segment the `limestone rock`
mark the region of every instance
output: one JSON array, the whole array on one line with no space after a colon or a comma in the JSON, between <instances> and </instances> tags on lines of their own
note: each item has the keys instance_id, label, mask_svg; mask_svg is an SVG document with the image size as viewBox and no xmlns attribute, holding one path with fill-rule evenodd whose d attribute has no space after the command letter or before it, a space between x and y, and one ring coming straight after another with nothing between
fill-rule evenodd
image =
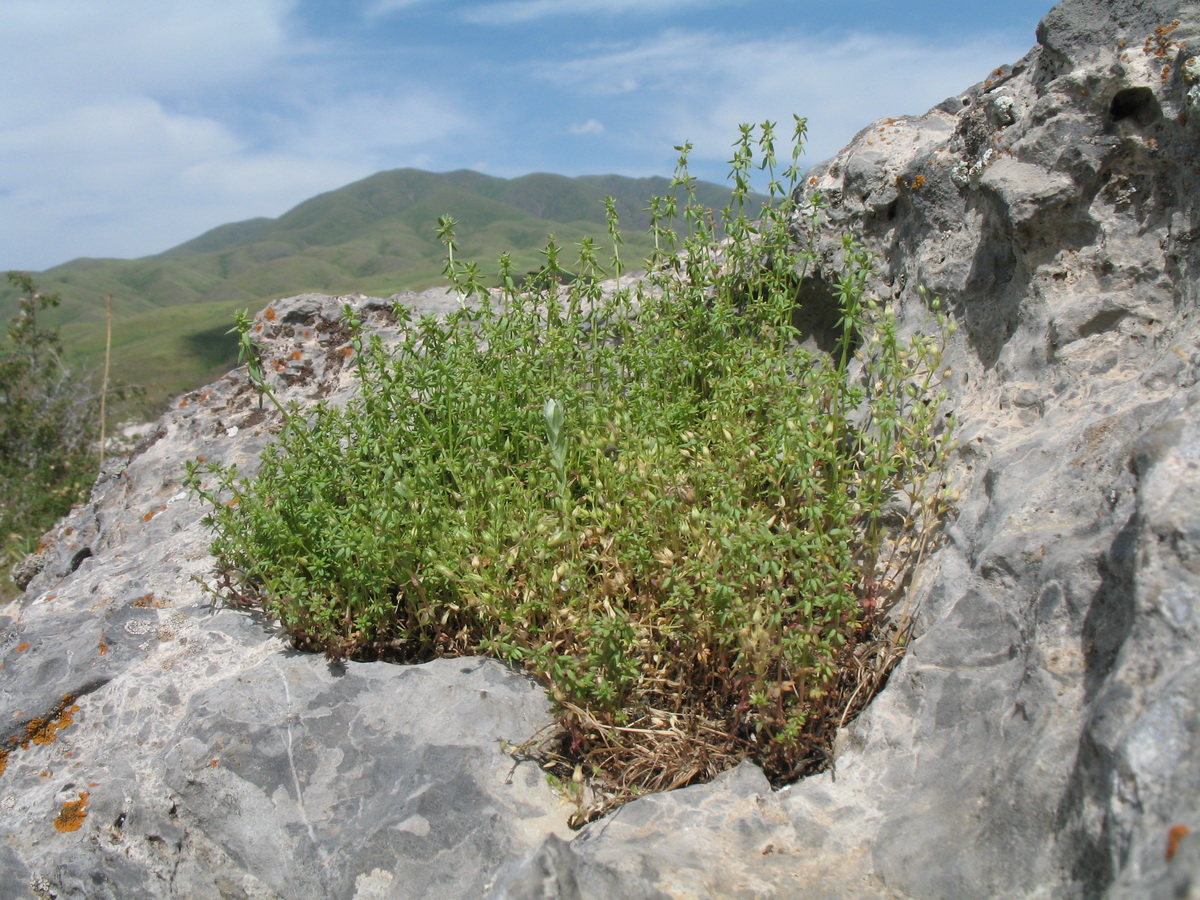
<instances>
[{"instance_id":1,"label":"limestone rock","mask_svg":"<svg viewBox=\"0 0 1200 900\"><path fill-rule=\"evenodd\" d=\"M1162 0L1067 0L1045 16L1032 52L922 116L877 122L808 179L806 196L822 195L815 270L803 293L815 321L829 304L845 232L856 233L877 261L871 290L895 305L905 329L926 322L918 285L947 300L960 327L947 352L948 386L961 431L954 476L961 495L942 547L914 578L914 641L883 694L839 736L835 769L777 792L747 763L708 784L639 799L574 836L539 770L501 755L497 739L521 741L549 720L545 696L524 678L495 663L461 659L414 667L328 664L291 651L270 626L231 609L214 609L197 581L212 577L202 512L181 490L181 461L206 455L250 469L279 423L258 402L242 370L180 400L127 461L111 461L87 503L50 534L19 605L0 619L0 737L10 737L0 776L0 893L7 897L369 898L490 896L512 900L553 897L1175 898L1200 896L1200 165L1200 3ZM353 391L342 302L387 336L390 301L308 295L274 303L256 319L267 371L288 400L340 402ZM435 314L458 303L445 291L402 299Z\"/></svg>"}]
</instances>

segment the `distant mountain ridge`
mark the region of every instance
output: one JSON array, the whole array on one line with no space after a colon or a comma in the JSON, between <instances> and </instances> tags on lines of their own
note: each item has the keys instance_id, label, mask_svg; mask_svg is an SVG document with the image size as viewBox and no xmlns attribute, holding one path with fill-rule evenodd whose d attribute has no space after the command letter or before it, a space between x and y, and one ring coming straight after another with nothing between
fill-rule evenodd
<instances>
[{"instance_id":1,"label":"distant mountain ridge","mask_svg":"<svg viewBox=\"0 0 1200 900\"><path fill-rule=\"evenodd\" d=\"M510 180L466 170L445 173L432 173L414 169L399 169L382 172L306 201L276 219L259 218L223 225L161 254L157 258L173 258L222 251L283 235L310 239L308 246L334 244L354 239L386 219L395 219L416 227L426 226L431 237L433 222L447 211L456 216L464 232L512 218L513 207L532 217L554 223L604 222L603 198L613 196L623 225L641 230L649 224L647 208L651 197L668 194L671 182L660 177L634 179L616 175L568 177L538 172ZM700 202L715 206L728 200L728 189L704 183L699 188Z\"/></svg>"},{"instance_id":2,"label":"distant mountain ridge","mask_svg":"<svg viewBox=\"0 0 1200 900\"><path fill-rule=\"evenodd\" d=\"M573 246L586 236L596 240L602 266L610 260L604 197L613 197L623 231L622 261L636 269L650 250L648 207L653 197L670 194L671 182L663 177L635 178L613 175L569 177L538 172L510 180L465 170L443 173L399 169L382 172L306 200L277 218L256 218L222 225L157 255L132 260L79 258L34 275L41 289L62 294L63 304L46 321L59 326L72 356L93 367L102 357L105 296L114 296L114 371L127 382L145 385L149 406L218 375L235 362L234 343L224 335L236 308L258 309L272 299L312 291L336 294L357 292L386 296L401 290L425 288L443 281L444 249L434 232L439 215L455 218L459 258L476 260L485 274L494 274L499 253L510 252L517 273L539 268L547 235L554 234L568 269L574 258ZM701 182L696 187L699 203L718 210L729 202L729 188ZM15 294L0 290L0 314L6 319L15 307Z\"/></svg>"}]
</instances>

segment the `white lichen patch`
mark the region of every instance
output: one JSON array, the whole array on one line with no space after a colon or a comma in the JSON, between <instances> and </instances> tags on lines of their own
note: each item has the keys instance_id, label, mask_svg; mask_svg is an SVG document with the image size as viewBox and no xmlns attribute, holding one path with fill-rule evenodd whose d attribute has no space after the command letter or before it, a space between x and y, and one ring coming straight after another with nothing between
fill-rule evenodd
<instances>
[{"instance_id":1,"label":"white lichen patch","mask_svg":"<svg viewBox=\"0 0 1200 900\"><path fill-rule=\"evenodd\" d=\"M1182 70L1184 81L1189 86L1186 95L1186 105L1200 113L1200 57L1193 57L1184 63Z\"/></svg>"}]
</instances>

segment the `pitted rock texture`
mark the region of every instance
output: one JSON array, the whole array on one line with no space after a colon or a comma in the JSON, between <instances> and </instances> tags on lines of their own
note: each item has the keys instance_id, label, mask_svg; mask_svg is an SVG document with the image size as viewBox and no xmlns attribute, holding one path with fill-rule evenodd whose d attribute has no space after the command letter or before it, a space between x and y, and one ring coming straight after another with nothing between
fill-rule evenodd
<instances>
[{"instance_id":1,"label":"pitted rock texture","mask_svg":"<svg viewBox=\"0 0 1200 900\"><path fill-rule=\"evenodd\" d=\"M289 649L269 625L211 603L196 581L212 576L201 512L180 488L181 461L206 455L251 469L279 422L260 406L242 370L181 400L126 463L111 462L88 504L64 520L25 569L28 591L0 622L0 719L9 737L0 786L0 894L18 897L257 897L735 898L1200 897L1200 251L1200 4L1155 0L1066 0L1043 19L1033 51L923 116L877 122L808 178L806 196L822 195L815 270L803 293L812 321L827 320L845 232L856 234L877 260L872 292L894 303L907 329L926 325L918 284L948 301L959 326L945 359L961 445L953 467L960 498L942 547L914 578L914 642L883 693L838 739L835 770L777 792L747 763L709 784L640 799L573 835L538 769L500 755L496 739L521 740L549 720L544 693L496 663L457 659L413 668L351 664L340 670ZM354 389L339 306L347 301L386 338L391 301L308 295L274 303L257 318L266 371L288 400L342 402ZM402 299L437 314L458 303L445 291Z\"/></svg>"}]
</instances>

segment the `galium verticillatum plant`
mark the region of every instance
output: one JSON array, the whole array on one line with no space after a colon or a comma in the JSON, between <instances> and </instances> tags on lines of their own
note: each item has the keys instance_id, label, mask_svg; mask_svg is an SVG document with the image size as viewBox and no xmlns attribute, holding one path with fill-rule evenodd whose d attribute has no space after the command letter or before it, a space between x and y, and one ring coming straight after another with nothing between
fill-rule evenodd
<instances>
[{"instance_id":1,"label":"galium verticillatum plant","mask_svg":"<svg viewBox=\"0 0 1200 900\"><path fill-rule=\"evenodd\" d=\"M941 412L940 353L951 324L933 301L931 333L901 337L893 311L866 295L869 256L847 237L835 293L841 316L831 352L805 349L794 310L814 255L805 244L820 202L794 200L804 122L798 118L792 160L779 172L772 124L742 128L732 161L732 202L718 214L698 206L683 145L671 195L651 201L654 253L637 279L625 274L615 206L607 203L611 249L603 263L592 241L581 242L568 278L562 248L549 241L542 274L518 287L508 257L501 257L496 288L487 287L478 265L457 259L453 219L441 219L438 234L447 247L446 273L465 303L442 321L395 306L399 343L386 347L346 309L361 392L345 409L321 405L300 414L280 406L256 361L247 317L237 322L251 377L287 420L253 479L221 464L189 464L191 490L210 502L215 554L222 570L242 573L225 588L277 618L297 646L338 658L419 661L446 655L487 653L529 670L546 684L559 710L561 751L594 787L586 817L634 794L700 781L748 757L781 782L820 764L835 726L879 684L900 643L885 624L911 568L927 550L948 499L940 477L954 423ZM755 173L766 181L767 203L751 217ZM883 512L900 497L905 522L888 530Z\"/></svg>"}]
</instances>

